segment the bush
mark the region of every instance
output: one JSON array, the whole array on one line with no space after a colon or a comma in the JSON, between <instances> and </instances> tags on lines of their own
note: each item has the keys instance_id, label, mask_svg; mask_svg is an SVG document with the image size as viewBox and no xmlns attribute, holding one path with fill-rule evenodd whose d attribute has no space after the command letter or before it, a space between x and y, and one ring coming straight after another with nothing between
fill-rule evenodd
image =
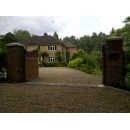
<instances>
[{"instance_id":1,"label":"bush","mask_svg":"<svg viewBox=\"0 0 130 130\"><path fill-rule=\"evenodd\" d=\"M81 58L77 58L74 60L69 62L68 66L71 68L74 68L81 67L81 66L83 63L83 59Z\"/></svg>"},{"instance_id":2,"label":"bush","mask_svg":"<svg viewBox=\"0 0 130 130\"><path fill-rule=\"evenodd\" d=\"M130 64L126 65L126 79L129 83L130 81Z\"/></svg>"},{"instance_id":3,"label":"bush","mask_svg":"<svg viewBox=\"0 0 130 130\"><path fill-rule=\"evenodd\" d=\"M46 63L42 60L41 62L40 60L39 66L42 67L46 65Z\"/></svg>"},{"instance_id":4,"label":"bush","mask_svg":"<svg viewBox=\"0 0 130 130\"><path fill-rule=\"evenodd\" d=\"M45 62L42 60L39 64L39 66L44 67L42 66L47 67L59 67L59 64L55 62L49 63Z\"/></svg>"},{"instance_id":5,"label":"bush","mask_svg":"<svg viewBox=\"0 0 130 130\"><path fill-rule=\"evenodd\" d=\"M79 70L86 72L87 72L87 65L86 64L82 64L80 69Z\"/></svg>"},{"instance_id":6,"label":"bush","mask_svg":"<svg viewBox=\"0 0 130 130\"><path fill-rule=\"evenodd\" d=\"M97 63L96 58L92 55L87 55L86 58L86 63L87 65L93 67L91 68L95 68Z\"/></svg>"},{"instance_id":7,"label":"bush","mask_svg":"<svg viewBox=\"0 0 130 130\"><path fill-rule=\"evenodd\" d=\"M7 54L6 45L1 43L0 44L0 72L3 73L6 71L7 56Z\"/></svg>"},{"instance_id":8,"label":"bush","mask_svg":"<svg viewBox=\"0 0 130 130\"><path fill-rule=\"evenodd\" d=\"M86 55L85 51L81 49L79 49L75 54L74 52L71 58L71 60L75 60L77 58L83 58L84 56L85 55Z\"/></svg>"}]
</instances>

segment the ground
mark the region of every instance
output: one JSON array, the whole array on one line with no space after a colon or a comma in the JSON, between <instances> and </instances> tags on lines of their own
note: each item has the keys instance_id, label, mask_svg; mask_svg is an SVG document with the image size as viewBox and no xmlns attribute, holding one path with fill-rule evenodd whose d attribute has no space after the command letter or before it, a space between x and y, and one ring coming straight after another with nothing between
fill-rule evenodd
<instances>
[{"instance_id":1,"label":"ground","mask_svg":"<svg viewBox=\"0 0 130 130\"><path fill-rule=\"evenodd\" d=\"M72 69L73 68L63 67L42 67L44 68L39 68L39 78L38 78L34 80L33 81L33 82L37 82L52 83L60 83L75 84L86 84L97 85L102 83L102 77L100 76L94 76L90 74L87 74L78 70Z\"/></svg>"},{"instance_id":2,"label":"ground","mask_svg":"<svg viewBox=\"0 0 130 130\"><path fill-rule=\"evenodd\" d=\"M130 94L129 92L121 91L117 90L119 89L113 89L109 87L97 87L97 84L101 83L101 76L95 76L81 72L80 71L68 68L40 68L40 78L32 81L29 83L34 83L33 85L31 84L20 84L4 83L0 83L0 112L3 113L105 113L121 113L130 112ZM57 85L48 85L38 84L38 80L39 82L48 83L57 83ZM64 85L58 85L58 83L67 83ZM74 83L78 83L78 86L75 86ZM86 84L87 85L86 86L82 86L82 84ZM87 86L88 83L92 84ZM73 84L70 87L69 84Z\"/></svg>"}]
</instances>

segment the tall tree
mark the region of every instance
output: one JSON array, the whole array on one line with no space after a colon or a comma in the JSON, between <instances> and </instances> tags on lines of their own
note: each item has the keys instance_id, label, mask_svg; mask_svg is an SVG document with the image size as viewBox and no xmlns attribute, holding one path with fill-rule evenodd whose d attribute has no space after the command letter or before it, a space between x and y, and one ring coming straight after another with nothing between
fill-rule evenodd
<instances>
[{"instance_id":1,"label":"tall tree","mask_svg":"<svg viewBox=\"0 0 130 130\"><path fill-rule=\"evenodd\" d=\"M17 42L17 38L10 32L6 34L2 39L2 43L6 44L10 43Z\"/></svg>"},{"instance_id":2,"label":"tall tree","mask_svg":"<svg viewBox=\"0 0 130 130\"><path fill-rule=\"evenodd\" d=\"M31 33L30 35L29 31L20 29L19 30L15 29L13 31L14 36L17 38L18 42L19 42L28 38L31 37Z\"/></svg>"},{"instance_id":3,"label":"tall tree","mask_svg":"<svg viewBox=\"0 0 130 130\"><path fill-rule=\"evenodd\" d=\"M109 35L111 36L115 35L115 31L114 26L111 30Z\"/></svg>"},{"instance_id":4,"label":"tall tree","mask_svg":"<svg viewBox=\"0 0 130 130\"><path fill-rule=\"evenodd\" d=\"M55 32L54 31L53 37L55 37L58 41L59 39L58 34Z\"/></svg>"}]
</instances>

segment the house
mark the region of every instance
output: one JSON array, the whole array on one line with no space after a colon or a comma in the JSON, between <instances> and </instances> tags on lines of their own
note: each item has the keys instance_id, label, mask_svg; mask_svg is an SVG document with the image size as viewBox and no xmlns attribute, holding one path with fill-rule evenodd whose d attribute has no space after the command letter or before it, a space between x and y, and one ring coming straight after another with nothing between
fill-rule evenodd
<instances>
[{"instance_id":1,"label":"house","mask_svg":"<svg viewBox=\"0 0 130 130\"><path fill-rule=\"evenodd\" d=\"M70 57L72 57L72 54L76 52L77 52L77 46L71 42L67 40L62 43L66 46L66 52L67 50L70 54Z\"/></svg>"},{"instance_id":2,"label":"house","mask_svg":"<svg viewBox=\"0 0 130 130\"><path fill-rule=\"evenodd\" d=\"M47 52L48 56L39 56L39 63L42 59L43 60L46 62L56 62L58 59L55 53L57 52L55 51L60 51L61 53L62 62L66 62L66 52L68 51L70 54L71 55L75 52L77 51L77 46L73 44L72 43L67 41L62 43L63 42L61 42L54 37L49 35L46 33L45 32L43 36L33 36L19 43L26 45L25 46L25 48L29 51L33 49L37 49L43 52Z\"/></svg>"}]
</instances>

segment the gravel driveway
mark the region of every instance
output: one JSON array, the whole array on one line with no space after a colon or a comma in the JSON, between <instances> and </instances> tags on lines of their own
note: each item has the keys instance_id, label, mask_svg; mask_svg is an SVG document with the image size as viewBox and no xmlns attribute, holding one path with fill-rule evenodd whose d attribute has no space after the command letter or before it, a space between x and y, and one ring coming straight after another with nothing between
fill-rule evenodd
<instances>
[{"instance_id":1,"label":"gravel driveway","mask_svg":"<svg viewBox=\"0 0 130 130\"><path fill-rule=\"evenodd\" d=\"M39 84L41 85L35 84L28 84L24 83L22 84L4 83L0 83L0 112L3 113L52 113L50 112L57 113L94 113L104 113L102 112L111 113L121 113L125 112L129 113L130 111L130 93L123 91L118 91L117 89L113 89L109 87L86 87L81 85L84 84L91 84L91 86L99 84L101 84L101 76L95 76L69 68L64 68L66 67L60 68L44 68L44 67L39 69L40 71L40 78L38 78L34 80L29 82L30 83L52 83L53 85L49 85ZM73 84L75 83L79 85L77 86L73 85L69 87L69 84ZM68 85L55 85L59 83L59 84L64 83Z\"/></svg>"},{"instance_id":2,"label":"gravel driveway","mask_svg":"<svg viewBox=\"0 0 130 130\"><path fill-rule=\"evenodd\" d=\"M95 76L91 74L86 74L85 72L81 72L81 71L66 67L41 67L43 68L39 68L39 78L38 78L34 80L33 81L33 82L37 82L52 83L58 83L73 84L82 84L97 85L102 83L102 76Z\"/></svg>"}]
</instances>

